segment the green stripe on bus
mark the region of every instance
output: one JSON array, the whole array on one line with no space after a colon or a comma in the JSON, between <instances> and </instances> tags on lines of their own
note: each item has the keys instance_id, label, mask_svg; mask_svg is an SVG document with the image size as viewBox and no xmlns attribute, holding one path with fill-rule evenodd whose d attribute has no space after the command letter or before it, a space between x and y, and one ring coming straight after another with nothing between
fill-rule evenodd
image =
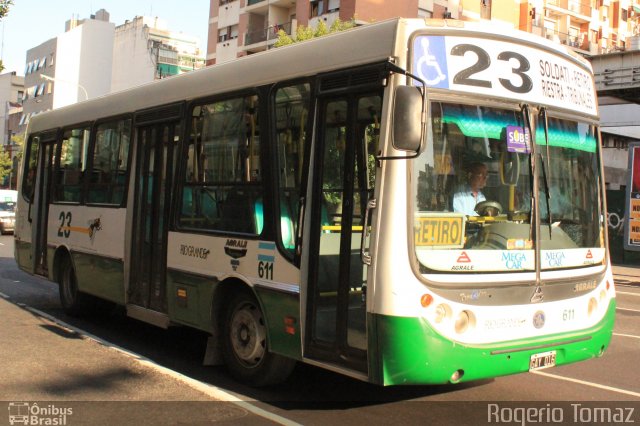
<instances>
[{"instance_id":1,"label":"green stripe on bus","mask_svg":"<svg viewBox=\"0 0 640 426\"><path fill-rule=\"evenodd\" d=\"M557 350L556 365L566 364L597 357L610 343L614 322L616 301L613 299L603 320L593 327L579 331L508 342L501 344L471 345L454 342L438 334L424 319L375 315L377 338L377 345L380 357L378 371L371 374L372 378L378 377L377 381L384 385L419 384L441 384L448 383L453 374L459 370L465 371L460 381L470 381L524 372L528 371L531 355L552 350ZM567 343L540 349L540 346L562 342ZM491 353L498 350L498 354Z\"/></svg>"}]
</instances>

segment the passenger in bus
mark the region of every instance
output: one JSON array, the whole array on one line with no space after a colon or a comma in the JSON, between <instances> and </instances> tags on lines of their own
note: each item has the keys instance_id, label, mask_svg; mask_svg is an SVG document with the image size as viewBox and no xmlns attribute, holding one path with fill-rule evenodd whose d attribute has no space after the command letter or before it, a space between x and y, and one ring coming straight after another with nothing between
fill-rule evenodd
<instances>
[{"instance_id":1,"label":"passenger in bus","mask_svg":"<svg viewBox=\"0 0 640 426\"><path fill-rule=\"evenodd\" d=\"M467 166L467 183L459 188L453 196L453 211L460 212L470 216L475 216L479 215L475 211L475 207L478 203L487 200L481 190L486 186L488 174L488 169L486 165L480 162L473 162Z\"/></svg>"}]
</instances>

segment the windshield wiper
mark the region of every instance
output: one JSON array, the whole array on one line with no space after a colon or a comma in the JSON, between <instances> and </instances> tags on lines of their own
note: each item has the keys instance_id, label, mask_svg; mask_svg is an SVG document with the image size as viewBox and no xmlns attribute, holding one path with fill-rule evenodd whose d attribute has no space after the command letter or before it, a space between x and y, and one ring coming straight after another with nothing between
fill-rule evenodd
<instances>
[{"instance_id":1,"label":"windshield wiper","mask_svg":"<svg viewBox=\"0 0 640 426\"><path fill-rule=\"evenodd\" d=\"M550 179L550 154L548 132L548 118L546 108L542 107L539 112L539 116L542 115L543 117L546 149L546 153L545 157L542 162L542 169L544 182L544 186L546 198L548 222L549 238L552 239L552 217L550 205L551 196L549 183Z\"/></svg>"},{"instance_id":2,"label":"windshield wiper","mask_svg":"<svg viewBox=\"0 0 640 426\"><path fill-rule=\"evenodd\" d=\"M534 245L535 259L535 279L536 287L541 286L541 253L539 232L540 226L540 219L537 195L539 190L538 177L536 165L536 157L537 153L535 137L535 127L531 125L531 117L529 105L521 104L521 112L523 119L524 131L529 130L530 150L529 162L530 172L531 198L530 207L531 207L530 216L530 227L529 236Z\"/></svg>"},{"instance_id":3,"label":"windshield wiper","mask_svg":"<svg viewBox=\"0 0 640 426\"><path fill-rule=\"evenodd\" d=\"M529 106L526 104L521 104L521 111L523 122L523 124L525 135L528 130L530 136L529 157L529 185L531 189L530 196L530 204L529 221L530 225L529 236L529 240L533 241L534 237L533 233L535 220L534 213L537 201L536 194L534 190L535 161L535 145L531 138L532 137Z\"/></svg>"}]
</instances>

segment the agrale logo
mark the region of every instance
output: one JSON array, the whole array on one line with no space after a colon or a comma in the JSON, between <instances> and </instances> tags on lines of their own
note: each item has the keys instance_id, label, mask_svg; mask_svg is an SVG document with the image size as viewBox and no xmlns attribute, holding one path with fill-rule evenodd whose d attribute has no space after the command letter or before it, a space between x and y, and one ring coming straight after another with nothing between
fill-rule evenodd
<instances>
[{"instance_id":1,"label":"agrale logo","mask_svg":"<svg viewBox=\"0 0 640 426\"><path fill-rule=\"evenodd\" d=\"M18 424L29 425L67 425L68 417L74 413L72 407L59 407L53 404L48 404L45 406L41 406L37 403L19 402L10 402L8 406L9 416L9 421L10 425Z\"/></svg>"}]
</instances>

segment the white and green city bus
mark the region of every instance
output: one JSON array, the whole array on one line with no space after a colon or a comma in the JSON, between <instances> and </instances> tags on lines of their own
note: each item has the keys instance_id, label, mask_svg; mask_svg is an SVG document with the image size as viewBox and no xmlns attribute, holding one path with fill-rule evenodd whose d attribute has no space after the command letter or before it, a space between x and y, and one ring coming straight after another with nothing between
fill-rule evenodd
<instances>
[{"instance_id":1,"label":"white and green city bus","mask_svg":"<svg viewBox=\"0 0 640 426\"><path fill-rule=\"evenodd\" d=\"M545 368L600 356L610 343L614 320L615 293L607 251L603 176L595 90L590 64L556 44L525 33L458 21L394 19L257 54L35 116L29 123L15 237L17 262L23 270L59 282L62 307L70 314L83 313L97 298L123 305L129 316L161 327L188 326L209 332L206 363L225 363L234 377L257 386L274 383L287 377L296 362L305 362L380 385L454 383ZM453 198L465 190L470 167L484 164L482 196L470 211L455 211Z\"/></svg>"}]
</instances>

